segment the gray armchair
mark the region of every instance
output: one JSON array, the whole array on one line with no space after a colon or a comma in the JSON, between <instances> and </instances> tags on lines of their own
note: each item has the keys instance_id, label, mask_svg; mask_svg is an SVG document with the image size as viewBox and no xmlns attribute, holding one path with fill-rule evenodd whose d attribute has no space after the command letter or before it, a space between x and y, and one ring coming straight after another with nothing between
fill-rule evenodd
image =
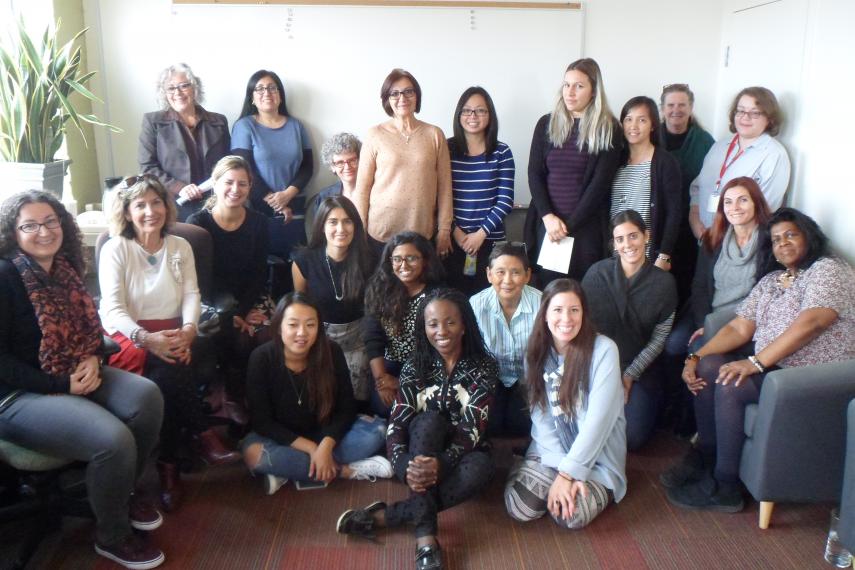
<instances>
[{"instance_id":1,"label":"gray armchair","mask_svg":"<svg viewBox=\"0 0 855 570\"><path fill-rule=\"evenodd\" d=\"M767 529L775 502L837 502L840 497L843 474L847 403L855 397L855 360L815 366L777 370L767 375L762 388L759 402L747 407L744 429L747 437L741 456L740 477L753 497L760 502L760 529Z\"/></svg>"},{"instance_id":2,"label":"gray armchair","mask_svg":"<svg viewBox=\"0 0 855 570\"><path fill-rule=\"evenodd\" d=\"M848 405L847 442L843 489L840 504L840 525L838 531L839 538L843 545L851 552L855 552L855 398Z\"/></svg>"}]
</instances>

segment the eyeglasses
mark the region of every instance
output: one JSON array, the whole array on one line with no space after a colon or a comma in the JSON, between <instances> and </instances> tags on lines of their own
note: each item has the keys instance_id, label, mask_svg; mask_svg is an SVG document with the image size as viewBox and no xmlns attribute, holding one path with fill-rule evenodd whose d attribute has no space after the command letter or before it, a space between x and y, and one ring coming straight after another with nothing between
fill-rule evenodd
<instances>
[{"instance_id":1,"label":"eyeglasses","mask_svg":"<svg viewBox=\"0 0 855 570\"><path fill-rule=\"evenodd\" d=\"M773 246L778 246L785 242L791 242L797 237L802 236L800 232L792 230L788 230L782 234L775 235L771 237L771 242Z\"/></svg>"},{"instance_id":2,"label":"eyeglasses","mask_svg":"<svg viewBox=\"0 0 855 570\"><path fill-rule=\"evenodd\" d=\"M339 160L332 163L335 168L340 170L347 166L351 168L355 168L358 164L358 158L354 158L347 160Z\"/></svg>"},{"instance_id":3,"label":"eyeglasses","mask_svg":"<svg viewBox=\"0 0 855 570\"><path fill-rule=\"evenodd\" d=\"M175 85L170 85L165 89L168 94L173 94L177 91L185 92L189 90L193 87L193 84L189 82L185 82Z\"/></svg>"},{"instance_id":4,"label":"eyeglasses","mask_svg":"<svg viewBox=\"0 0 855 570\"><path fill-rule=\"evenodd\" d=\"M423 258L419 255L410 254L412 255L400 256L391 256L390 260L393 266L397 267L401 265L405 262L409 265L413 265Z\"/></svg>"},{"instance_id":5,"label":"eyeglasses","mask_svg":"<svg viewBox=\"0 0 855 570\"><path fill-rule=\"evenodd\" d=\"M50 230L56 229L61 226L61 219L53 217L42 223L34 222L27 222L17 227L17 229L24 233L36 233L40 231L42 227L44 227Z\"/></svg>"},{"instance_id":6,"label":"eyeglasses","mask_svg":"<svg viewBox=\"0 0 855 570\"><path fill-rule=\"evenodd\" d=\"M475 115L475 116L482 117L486 116L488 114L488 110L485 108L479 108L473 109L464 107L461 111L461 116L468 117Z\"/></svg>"},{"instance_id":7,"label":"eyeglasses","mask_svg":"<svg viewBox=\"0 0 855 570\"><path fill-rule=\"evenodd\" d=\"M153 175L145 173L145 174L134 175L127 177L121 181L118 187L121 190L125 190L129 189L139 182L144 180L149 181L157 181L157 178Z\"/></svg>"},{"instance_id":8,"label":"eyeglasses","mask_svg":"<svg viewBox=\"0 0 855 570\"><path fill-rule=\"evenodd\" d=\"M761 111L748 111L741 109L737 109L734 114L735 118L748 117L752 121L757 120L760 116L765 116L765 112Z\"/></svg>"},{"instance_id":9,"label":"eyeglasses","mask_svg":"<svg viewBox=\"0 0 855 570\"><path fill-rule=\"evenodd\" d=\"M391 91L388 95L389 99L398 100L402 95L406 98L409 99L415 96L416 92L414 88L407 88L402 90Z\"/></svg>"},{"instance_id":10,"label":"eyeglasses","mask_svg":"<svg viewBox=\"0 0 855 570\"><path fill-rule=\"evenodd\" d=\"M278 86L274 84L271 84L266 86L257 86L252 90L256 93L260 95L266 91L269 94L275 94L279 92Z\"/></svg>"}]
</instances>

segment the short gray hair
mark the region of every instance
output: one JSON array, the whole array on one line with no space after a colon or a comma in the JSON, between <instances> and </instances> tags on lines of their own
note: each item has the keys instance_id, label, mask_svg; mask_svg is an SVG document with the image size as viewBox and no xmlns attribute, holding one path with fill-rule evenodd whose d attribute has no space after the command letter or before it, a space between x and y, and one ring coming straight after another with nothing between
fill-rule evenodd
<instances>
[{"instance_id":1,"label":"short gray hair","mask_svg":"<svg viewBox=\"0 0 855 570\"><path fill-rule=\"evenodd\" d=\"M175 74L184 73L193 86L195 102L201 104L204 100L204 91L201 79L193 73L192 69L186 63L175 63L162 70L159 76L157 84L157 100L158 104L162 110L168 110L170 107L167 98L166 88L172 76Z\"/></svg>"},{"instance_id":2,"label":"short gray hair","mask_svg":"<svg viewBox=\"0 0 855 570\"><path fill-rule=\"evenodd\" d=\"M333 156L342 154L346 152L352 152L359 156L361 149L362 143L355 135L346 132L342 132L334 135L323 144L321 152L322 162L328 166L332 167Z\"/></svg>"}]
</instances>

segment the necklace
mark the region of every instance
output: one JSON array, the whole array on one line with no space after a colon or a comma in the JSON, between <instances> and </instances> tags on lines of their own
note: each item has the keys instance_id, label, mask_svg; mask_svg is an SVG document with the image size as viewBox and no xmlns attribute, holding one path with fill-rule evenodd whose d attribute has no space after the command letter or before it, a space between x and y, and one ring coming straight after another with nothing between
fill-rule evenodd
<instances>
[{"instance_id":1,"label":"necklace","mask_svg":"<svg viewBox=\"0 0 855 570\"><path fill-rule=\"evenodd\" d=\"M331 280L335 298L338 301L342 301L344 294L343 289L339 295L336 285L334 277L332 272L330 263L329 256L325 254L325 258Z\"/></svg>"},{"instance_id":2,"label":"necklace","mask_svg":"<svg viewBox=\"0 0 855 570\"><path fill-rule=\"evenodd\" d=\"M290 369L286 365L286 372L290 381L290 383L294 392L297 397L298 406L302 406L302 397L305 386L298 392L297 390L295 381L291 373Z\"/></svg>"},{"instance_id":3,"label":"necklace","mask_svg":"<svg viewBox=\"0 0 855 570\"><path fill-rule=\"evenodd\" d=\"M787 269L778 277L777 282L780 287L787 290L800 275L803 271L800 269L796 269L795 271Z\"/></svg>"},{"instance_id":4,"label":"necklace","mask_svg":"<svg viewBox=\"0 0 855 570\"><path fill-rule=\"evenodd\" d=\"M134 240L139 246L143 251L146 255L146 259L149 264L153 266L157 264L157 256L147 251L143 245L138 241Z\"/></svg>"}]
</instances>

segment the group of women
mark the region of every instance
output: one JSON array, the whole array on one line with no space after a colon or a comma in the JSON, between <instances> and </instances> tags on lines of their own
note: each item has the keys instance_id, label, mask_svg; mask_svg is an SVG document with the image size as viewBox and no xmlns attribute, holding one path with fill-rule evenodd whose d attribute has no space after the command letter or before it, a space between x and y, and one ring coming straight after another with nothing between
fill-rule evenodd
<instances>
[{"instance_id":1,"label":"group of women","mask_svg":"<svg viewBox=\"0 0 855 570\"><path fill-rule=\"evenodd\" d=\"M660 110L648 97L635 97L613 118L597 62L585 58L568 66L554 109L535 125L528 171L531 194L525 243L507 242L503 222L513 204L514 163L509 147L498 140L498 118L491 96L479 86L465 90L454 112L454 137L418 119L422 88L409 72L393 69L380 89L381 104L390 119L367 131L364 142L345 132L334 136L322 148L322 158L340 180L307 203L305 190L312 173L312 148L304 126L287 112L283 83L275 73L261 69L249 79L242 113L230 136L224 118L201 108L202 84L186 65L171 66L160 77L163 110L145 116L140 144L141 175L124 180L113 203L111 237L99 258L100 308L83 288L82 240L71 216L53 196L36 191L16 195L0 208L0 368L0 436L40 451L88 462L87 484L96 519L96 551L128 568L154 568L164 554L130 529L152 530L163 522L159 511L134 492L135 481L159 442L160 501L168 512L180 504L179 460L195 451L210 465L243 460L271 495L285 484L326 485L337 478L368 479L397 476L411 491L405 500L346 510L337 521L338 532L372 538L381 527L414 526L417 569L442 568L436 515L484 490L494 473L487 437L497 435L530 436L531 443L516 460L505 486L506 511L518 522L547 514L566 528L582 528L627 493L626 453L648 441L671 391L667 374L680 360L688 398L671 404L694 410L699 438L684 459L660 476L673 504L735 512L744 505L737 479L744 407L758 398L765 374L777 367L810 365L855 357L855 289L852 268L829 253L827 240L813 219L781 204L790 174L786 153L773 137L781 126L775 95L759 86L742 90L728 115L733 136L715 144L692 117L693 95L686 84L664 86ZM237 305L212 338L198 335L201 300L192 247L168 230L180 213L211 235L214 249L211 296L232 295ZM228 399L248 406L250 426L239 453L228 449L209 426L198 384L201 368L214 362L224 374ZM531 263L546 240L558 242L573 237L573 255L565 272L548 271ZM290 259L293 291L274 304L266 273L268 253ZM102 328L119 347L104 361ZM312 221L307 245L302 247L307 211Z\"/></svg>"}]
</instances>

